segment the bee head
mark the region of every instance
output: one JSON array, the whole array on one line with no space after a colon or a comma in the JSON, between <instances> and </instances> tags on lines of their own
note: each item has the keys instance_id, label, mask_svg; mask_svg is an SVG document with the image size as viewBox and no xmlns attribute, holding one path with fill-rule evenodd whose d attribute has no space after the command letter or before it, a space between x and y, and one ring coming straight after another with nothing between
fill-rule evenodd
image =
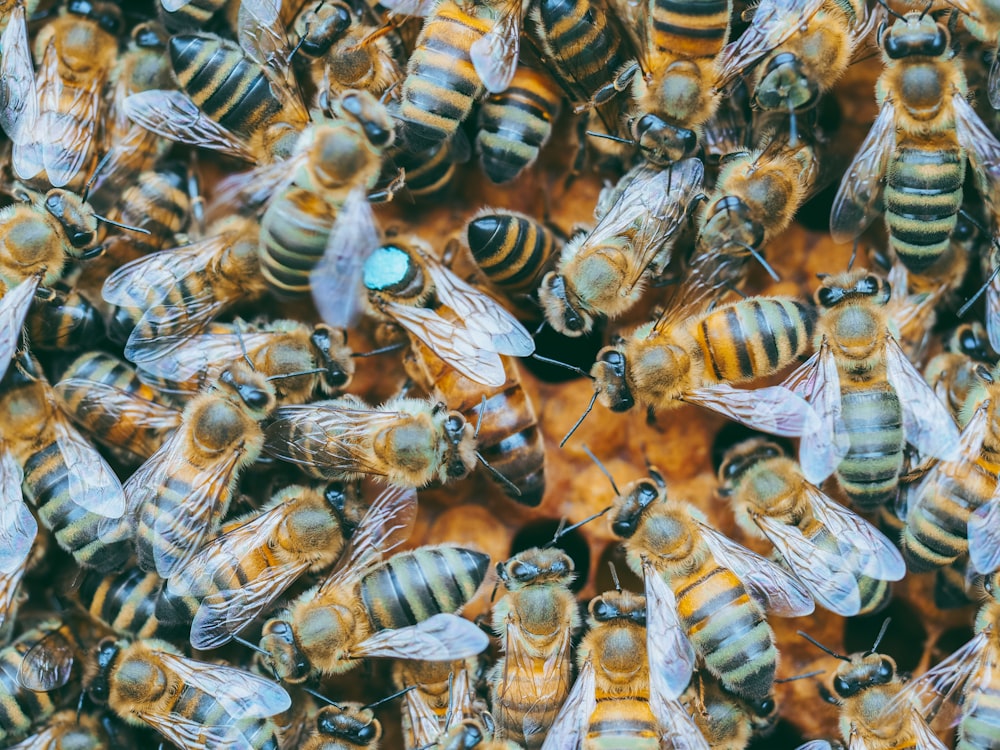
<instances>
[{"instance_id":1,"label":"bee head","mask_svg":"<svg viewBox=\"0 0 1000 750\"><path fill-rule=\"evenodd\" d=\"M91 700L101 705L105 705L109 699L110 691L110 675L119 659L120 653L125 644L113 638L106 638L98 644L95 662L96 672L90 680L87 689L87 693Z\"/></svg>"},{"instance_id":2,"label":"bee head","mask_svg":"<svg viewBox=\"0 0 1000 750\"><path fill-rule=\"evenodd\" d=\"M624 591L608 591L592 599L588 607L588 611L591 619L595 623L608 622L616 620L627 621L643 627L646 625L646 606L644 597L622 590Z\"/></svg>"},{"instance_id":3,"label":"bee head","mask_svg":"<svg viewBox=\"0 0 1000 750\"><path fill-rule=\"evenodd\" d=\"M896 672L896 664L890 657L867 651L865 654L857 654L853 656L839 668L833 682L833 689L838 696L843 699L849 698L862 691L878 685L883 685L892 681Z\"/></svg>"},{"instance_id":4,"label":"bee head","mask_svg":"<svg viewBox=\"0 0 1000 750\"><path fill-rule=\"evenodd\" d=\"M301 41L299 48L303 54L316 59L326 54L335 42L342 38L355 21L348 5L340 2L324 2L313 8L299 14L295 22L295 30Z\"/></svg>"},{"instance_id":5,"label":"bee head","mask_svg":"<svg viewBox=\"0 0 1000 750\"><path fill-rule=\"evenodd\" d=\"M131 36L133 44L137 47L145 49L166 49L167 37L165 30L159 23L154 21L150 21L137 24L132 31Z\"/></svg>"},{"instance_id":6,"label":"bee head","mask_svg":"<svg viewBox=\"0 0 1000 750\"><path fill-rule=\"evenodd\" d=\"M309 676L311 671L310 663L300 648L292 626L284 620L274 619L266 623L262 631L260 648L268 654L265 658L268 666L279 681L295 684L304 682ZM329 612L330 618L335 619L335 613Z\"/></svg>"},{"instance_id":7,"label":"bee head","mask_svg":"<svg viewBox=\"0 0 1000 750\"><path fill-rule=\"evenodd\" d=\"M725 455L718 471L718 478L723 487L720 491L724 495L731 494L732 490L738 485L743 475L752 467L763 461L784 456L785 454L781 447L769 439L759 437L746 440L730 448Z\"/></svg>"},{"instance_id":8,"label":"bee head","mask_svg":"<svg viewBox=\"0 0 1000 750\"><path fill-rule=\"evenodd\" d=\"M886 56L890 59L899 59L910 56L940 57L949 49L950 38L947 29L941 25L929 14L914 11L895 21L883 37L883 46Z\"/></svg>"},{"instance_id":9,"label":"bee head","mask_svg":"<svg viewBox=\"0 0 1000 750\"><path fill-rule=\"evenodd\" d=\"M44 202L45 208L61 225L69 242L71 255L79 259L90 258L100 254L101 249L98 245L98 221L91 207L79 196L72 192L57 188L51 190L46 194Z\"/></svg>"},{"instance_id":10,"label":"bee head","mask_svg":"<svg viewBox=\"0 0 1000 750\"><path fill-rule=\"evenodd\" d=\"M631 538L635 533L647 510L653 503L666 497L665 492L666 488L662 477L658 472L652 471L650 478L641 479L632 483L615 499L610 517L611 528L614 534L622 538Z\"/></svg>"},{"instance_id":11,"label":"bee head","mask_svg":"<svg viewBox=\"0 0 1000 750\"><path fill-rule=\"evenodd\" d=\"M340 328L332 328L326 325L320 324L314 330L310 336L310 340L319 358L324 371L322 381L324 390L331 392L341 389L347 385L353 377L355 365L347 350L347 330Z\"/></svg>"},{"instance_id":12,"label":"bee head","mask_svg":"<svg viewBox=\"0 0 1000 750\"><path fill-rule=\"evenodd\" d=\"M451 479L460 479L466 477L476 462L473 444L473 429L462 414L456 411L449 411L444 419L443 430L447 447L445 453L444 459L447 477Z\"/></svg>"},{"instance_id":13,"label":"bee head","mask_svg":"<svg viewBox=\"0 0 1000 750\"><path fill-rule=\"evenodd\" d=\"M891 294L891 287L889 281L860 269L849 273L824 278L822 286L816 292L815 301L818 306L827 309L835 307L846 301L865 299L870 299L880 306L887 303Z\"/></svg>"},{"instance_id":14,"label":"bee head","mask_svg":"<svg viewBox=\"0 0 1000 750\"><path fill-rule=\"evenodd\" d=\"M496 569L499 579L510 589L517 589L528 585L552 582L569 582L572 578L574 571L573 561L566 552L556 547L532 548L519 553L505 562L498 563Z\"/></svg>"},{"instance_id":15,"label":"bee head","mask_svg":"<svg viewBox=\"0 0 1000 750\"><path fill-rule=\"evenodd\" d=\"M317 714L316 726L319 734L335 737L346 741L353 745L359 745L363 746L373 744L380 739L382 732L381 726L370 709L356 708L350 704L341 708L331 705L322 707Z\"/></svg>"},{"instance_id":16,"label":"bee head","mask_svg":"<svg viewBox=\"0 0 1000 750\"><path fill-rule=\"evenodd\" d=\"M617 412L626 412L636 404L628 383L627 374L627 361L625 353L620 346L611 346L603 348L598 354L597 360L591 370L595 388L599 393L599 399L607 408Z\"/></svg>"},{"instance_id":17,"label":"bee head","mask_svg":"<svg viewBox=\"0 0 1000 750\"><path fill-rule=\"evenodd\" d=\"M575 296L568 287L564 276L553 272L548 272L543 278L538 291L539 300L548 321L557 332L569 337L577 337L588 333L593 327L594 320L587 312L580 309L574 302Z\"/></svg>"},{"instance_id":18,"label":"bee head","mask_svg":"<svg viewBox=\"0 0 1000 750\"><path fill-rule=\"evenodd\" d=\"M352 90L342 94L337 108L340 116L354 120L361 128L366 138L370 144L378 149L388 148L393 142L395 137L395 131L393 123L384 105L379 102L370 92L363 90Z\"/></svg>"},{"instance_id":19,"label":"bee head","mask_svg":"<svg viewBox=\"0 0 1000 750\"><path fill-rule=\"evenodd\" d=\"M122 29L122 17L120 9L114 3L100 2L93 2L93 0L70 0L67 6L67 11L72 14L87 18L95 22L106 32L115 36L119 35Z\"/></svg>"},{"instance_id":20,"label":"bee head","mask_svg":"<svg viewBox=\"0 0 1000 750\"><path fill-rule=\"evenodd\" d=\"M252 412L266 414L274 409L276 401L276 394L273 386L261 375L242 362L237 362L223 370L219 377L219 381L222 387L235 393L241 402Z\"/></svg>"},{"instance_id":21,"label":"bee head","mask_svg":"<svg viewBox=\"0 0 1000 750\"><path fill-rule=\"evenodd\" d=\"M472 750L480 745L486 738L483 729L475 719L466 719L450 730L443 736L438 745L441 750Z\"/></svg>"},{"instance_id":22,"label":"bee head","mask_svg":"<svg viewBox=\"0 0 1000 750\"><path fill-rule=\"evenodd\" d=\"M697 148L697 136L694 131L667 122L655 114L646 114L636 118L632 118L628 125L632 138L638 145L645 158L652 163L665 166L693 155Z\"/></svg>"},{"instance_id":23,"label":"bee head","mask_svg":"<svg viewBox=\"0 0 1000 750\"><path fill-rule=\"evenodd\" d=\"M347 518L347 505L360 490L357 484L352 485L342 481L332 481L326 485L323 491L324 500L331 509L336 517L345 538L349 538L356 531L357 524Z\"/></svg>"},{"instance_id":24,"label":"bee head","mask_svg":"<svg viewBox=\"0 0 1000 750\"><path fill-rule=\"evenodd\" d=\"M820 93L818 85L803 71L801 59L793 52L783 52L771 58L764 70L760 83L755 88L754 100L757 105L764 109L799 110L810 106L816 102Z\"/></svg>"},{"instance_id":25,"label":"bee head","mask_svg":"<svg viewBox=\"0 0 1000 750\"><path fill-rule=\"evenodd\" d=\"M995 356L991 349L986 331L982 324L977 321L963 324L956 329L951 339L949 347L952 351L963 354L978 362L986 362L994 360Z\"/></svg>"}]
</instances>

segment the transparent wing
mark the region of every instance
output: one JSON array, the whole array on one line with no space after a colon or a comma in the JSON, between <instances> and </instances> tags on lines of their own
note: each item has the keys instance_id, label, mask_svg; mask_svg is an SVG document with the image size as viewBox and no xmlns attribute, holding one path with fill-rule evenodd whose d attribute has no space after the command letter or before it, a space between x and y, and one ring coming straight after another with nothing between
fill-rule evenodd
<instances>
[{"instance_id":1,"label":"transparent wing","mask_svg":"<svg viewBox=\"0 0 1000 750\"><path fill-rule=\"evenodd\" d=\"M432 747L442 732L439 716L424 698L420 690L409 691L404 697L401 709L404 718L408 720L410 728L410 735L406 738L410 742L409 747L420 748L425 746Z\"/></svg>"},{"instance_id":2,"label":"transparent wing","mask_svg":"<svg viewBox=\"0 0 1000 750\"><path fill-rule=\"evenodd\" d=\"M8 289L0 300L0 379L5 374L20 342L25 321L40 282L41 276L37 274L16 285L13 289Z\"/></svg>"},{"instance_id":3,"label":"transparent wing","mask_svg":"<svg viewBox=\"0 0 1000 750\"><path fill-rule=\"evenodd\" d=\"M489 637L478 627L471 622L452 614L437 614L415 625L397 629L380 630L350 650L349 658L371 658L376 657L406 659L420 659L430 661L451 661L475 656L489 647Z\"/></svg>"},{"instance_id":4,"label":"transparent wing","mask_svg":"<svg viewBox=\"0 0 1000 750\"><path fill-rule=\"evenodd\" d=\"M379 2L382 6L391 11L394 16L406 16L425 17L431 14L437 0L389 0L386 2Z\"/></svg>"},{"instance_id":5,"label":"transparent wing","mask_svg":"<svg viewBox=\"0 0 1000 750\"><path fill-rule=\"evenodd\" d=\"M955 116L955 129L959 142L966 150L979 188L985 198L995 205L1000 196L998 189L1000 185L1000 142L982 120L962 94L956 91L951 98Z\"/></svg>"},{"instance_id":6,"label":"transparent wing","mask_svg":"<svg viewBox=\"0 0 1000 750\"><path fill-rule=\"evenodd\" d=\"M75 647L59 630L52 630L25 653L18 668L17 682L26 689L36 692L47 692L62 687L68 683L75 660Z\"/></svg>"},{"instance_id":7,"label":"transparent wing","mask_svg":"<svg viewBox=\"0 0 1000 750\"><path fill-rule=\"evenodd\" d=\"M590 718L596 708L596 676L592 661L589 657L581 667L573 688L548 732L541 750L579 750L588 730Z\"/></svg>"},{"instance_id":8,"label":"transparent wing","mask_svg":"<svg viewBox=\"0 0 1000 750\"><path fill-rule=\"evenodd\" d=\"M193 0L160 0L160 4L165 11L172 13L177 12L193 2Z\"/></svg>"},{"instance_id":9,"label":"transparent wing","mask_svg":"<svg viewBox=\"0 0 1000 750\"><path fill-rule=\"evenodd\" d=\"M1000 109L1000 54L995 48L992 62L989 69L987 87L987 92L990 104L995 109Z\"/></svg>"},{"instance_id":10,"label":"transparent wing","mask_svg":"<svg viewBox=\"0 0 1000 750\"><path fill-rule=\"evenodd\" d=\"M291 705L291 700L287 692L276 683L240 669L221 665L202 662L163 651L156 651L157 655L166 667L182 678L184 682L214 698L235 719L263 718L273 716L287 710Z\"/></svg>"},{"instance_id":11,"label":"transparent wing","mask_svg":"<svg viewBox=\"0 0 1000 750\"><path fill-rule=\"evenodd\" d=\"M906 571L904 560L895 545L870 523L849 509L834 501L814 486L804 485L804 491L814 516L826 527L837 541L842 554L842 560L852 571L880 580L894 581L903 579Z\"/></svg>"},{"instance_id":12,"label":"transparent wing","mask_svg":"<svg viewBox=\"0 0 1000 750\"><path fill-rule=\"evenodd\" d=\"M186 278L201 273L213 259L230 247L234 239L234 233L223 233L186 246L163 250L156 253L138 258L118 268L107 277L102 288L102 295L105 301L124 308L146 310L163 302L170 292Z\"/></svg>"},{"instance_id":13,"label":"transparent wing","mask_svg":"<svg viewBox=\"0 0 1000 750\"><path fill-rule=\"evenodd\" d=\"M689 390L681 396L685 402L697 404L757 430L777 435L796 437L805 435L816 426L817 417L809 403L791 390L782 386L775 386L753 389L736 389L726 383Z\"/></svg>"},{"instance_id":14,"label":"transparent wing","mask_svg":"<svg viewBox=\"0 0 1000 750\"><path fill-rule=\"evenodd\" d=\"M161 378L172 383L183 383L199 377L212 377L234 361L242 358L244 346L249 353L284 336L273 330L241 333L228 333L218 332L195 335L187 338L183 344L163 356L153 360L143 362L138 371L139 377ZM154 380L153 385L159 384Z\"/></svg>"},{"instance_id":15,"label":"transparent wing","mask_svg":"<svg viewBox=\"0 0 1000 750\"><path fill-rule=\"evenodd\" d=\"M691 679L695 664L695 652L678 617L676 599L672 590L660 574L645 558L642 563L645 596L647 604L647 647L650 670L651 690L668 699L675 699L683 693Z\"/></svg>"},{"instance_id":16,"label":"transparent wing","mask_svg":"<svg viewBox=\"0 0 1000 750\"><path fill-rule=\"evenodd\" d=\"M915 747L919 750L949 750L948 746L943 743L934 733L924 718L914 710L910 710L911 722L911 728L913 732L915 741Z\"/></svg>"},{"instance_id":17,"label":"transparent wing","mask_svg":"<svg viewBox=\"0 0 1000 750\"><path fill-rule=\"evenodd\" d=\"M20 466L6 447L0 444L0 576L13 574L22 567L30 552L38 530L37 522L24 501L22 490L23 472Z\"/></svg>"},{"instance_id":18,"label":"transparent wing","mask_svg":"<svg viewBox=\"0 0 1000 750\"><path fill-rule=\"evenodd\" d=\"M37 733L16 744L9 746L7 750L53 750L60 747L57 743L59 739L56 733L56 727L48 726Z\"/></svg>"},{"instance_id":19,"label":"transparent wing","mask_svg":"<svg viewBox=\"0 0 1000 750\"><path fill-rule=\"evenodd\" d=\"M7 25L0 37L0 47L2 54L0 61L0 125L14 143L31 138L38 119L38 99L35 81L35 74L27 31L24 6L18 3L10 12Z\"/></svg>"},{"instance_id":20,"label":"transparent wing","mask_svg":"<svg viewBox=\"0 0 1000 750\"><path fill-rule=\"evenodd\" d=\"M239 43L244 52L261 67L285 107L292 107L291 119L301 123L307 123L309 118L292 69L292 48L287 38L281 19L281 0L241 0L237 22Z\"/></svg>"},{"instance_id":21,"label":"transparent wing","mask_svg":"<svg viewBox=\"0 0 1000 750\"><path fill-rule=\"evenodd\" d=\"M677 700L669 698L656 690L651 683L650 696L650 707L658 722L661 738L669 741L669 746L674 750L712 750L710 745L687 710Z\"/></svg>"},{"instance_id":22,"label":"transparent wing","mask_svg":"<svg viewBox=\"0 0 1000 750\"><path fill-rule=\"evenodd\" d=\"M859 235L882 210L883 178L890 154L895 150L895 106L888 98L883 104L878 116L842 180L834 201L831 213L831 234L836 242L849 242Z\"/></svg>"},{"instance_id":23,"label":"transparent wing","mask_svg":"<svg viewBox=\"0 0 1000 750\"><path fill-rule=\"evenodd\" d=\"M767 516L754 518L757 524L816 602L830 611L847 617L856 615L861 609L861 599L857 581L853 572L846 567L838 555L820 547L811 539L806 537L798 527L783 523Z\"/></svg>"},{"instance_id":24,"label":"transparent wing","mask_svg":"<svg viewBox=\"0 0 1000 750\"><path fill-rule=\"evenodd\" d=\"M50 392L49 397L52 403L53 413L51 424L55 434L55 443L66 465L70 496L75 504L88 511L112 519L122 518L126 509L126 501L121 482L107 463L88 440L81 435L60 409L54 395Z\"/></svg>"},{"instance_id":25,"label":"transparent wing","mask_svg":"<svg viewBox=\"0 0 1000 750\"><path fill-rule=\"evenodd\" d=\"M832 750L831 744L825 740L813 740L797 747L796 750Z\"/></svg>"},{"instance_id":26,"label":"transparent wing","mask_svg":"<svg viewBox=\"0 0 1000 750\"><path fill-rule=\"evenodd\" d=\"M144 399L128 391L106 384L80 378L70 378L57 383L54 387L55 394L65 403L71 392L78 391L84 393L77 402L73 416L81 421L85 421L89 414L95 413L117 422L125 422L136 427L159 431L174 429L179 426L182 412L175 408Z\"/></svg>"},{"instance_id":27,"label":"transparent wing","mask_svg":"<svg viewBox=\"0 0 1000 750\"><path fill-rule=\"evenodd\" d=\"M76 178L93 152L94 143L101 116L101 92L104 81L98 76L93 76L83 83L77 83L72 91L64 91L65 85L58 71L59 62L54 43L50 43L42 63L46 83L39 88L39 126L44 134L42 142L42 159L49 183L54 187L64 187Z\"/></svg>"},{"instance_id":28,"label":"transparent wing","mask_svg":"<svg viewBox=\"0 0 1000 750\"><path fill-rule=\"evenodd\" d=\"M339 208L321 259L310 273L310 288L316 308L324 322L335 327L351 328L356 325L363 315L363 298L362 273L364 264L369 256L383 241L367 196L367 192L363 187L352 190Z\"/></svg>"},{"instance_id":29,"label":"transparent wing","mask_svg":"<svg viewBox=\"0 0 1000 750\"><path fill-rule=\"evenodd\" d=\"M213 150L252 163L258 160L251 148L241 137L223 127L208 117L182 92L170 90L149 90L127 96L123 105L125 114L135 123L170 140Z\"/></svg>"},{"instance_id":30,"label":"transparent wing","mask_svg":"<svg viewBox=\"0 0 1000 750\"><path fill-rule=\"evenodd\" d=\"M470 45L470 59L486 90L494 94L503 92L508 88L515 73L519 54L521 26L521 0L506 0L496 21L489 31Z\"/></svg>"},{"instance_id":31,"label":"transparent wing","mask_svg":"<svg viewBox=\"0 0 1000 750\"><path fill-rule=\"evenodd\" d=\"M217 748L226 748L226 750L254 750L253 745L242 733L240 726L228 725L205 725L180 714L174 713L165 713L161 714L143 710L138 710L131 714L144 722L181 750L213 750Z\"/></svg>"},{"instance_id":32,"label":"transparent wing","mask_svg":"<svg viewBox=\"0 0 1000 750\"><path fill-rule=\"evenodd\" d=\"M184 461L186 437L179 428L169 435L157 451L138 467L122 486L126 501L126 509L125 516L130 524L134 526L144 505L152 500L170 468ZM117 527L108 525L109 533Z\"/></svg>"},{"instance_id":33,"label":"transparent wing","mask_svg":"<svg viewBox=\"0 0 1000 750\"><path fill-rule=\"evenodd\" d=\"M978 573L985 574L991 573L1000 566L1000 487L989 500L974 511L969 517L968 524L969 557L973 567Z\"/></svg>"},{"instance_id":34,"label":"transparent wing","mask_svg":"<svg viewBox=\"0 0 1000 750\"><path fill-rule=\"evenodd\" d=\"M807 589L792 575L776 564L743 547L709 526L699 524L705 542L720 565L728 568L748 586L771 614L786 617L806 616L814 611L814 603Z\"/></svg>"},{"instance_id":35,"label":"transparent wing","mask_svg":"<svg viewBox=\"0 0 1000 750\"><path fill-rule=\"evenodd\" d=\"M953 457L959 440L959 432L948 410L906 356L895 339L890 335L886 335L884 349L888 380L896 391L902 408L904 433L907 441L916 448L922 456L931 456L947 460Z\"/></svg>"}]
</instances>

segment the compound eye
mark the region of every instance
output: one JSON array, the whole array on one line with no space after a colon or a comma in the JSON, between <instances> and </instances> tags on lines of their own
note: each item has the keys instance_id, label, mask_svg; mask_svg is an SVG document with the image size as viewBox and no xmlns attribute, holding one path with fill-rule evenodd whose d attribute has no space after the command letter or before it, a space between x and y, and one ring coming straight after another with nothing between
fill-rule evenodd
<instances>
[{"instance_id":1,"label":"compound eye","mask_svg":"<svg viewBox=\"0 0 1000 750\"><path fill-rule=\"evenodd\" d=\"M857 692L857 686L853 686L841 677L837 676L833 682L833 687L836 693L842 697L846 698L851 696Z\"/></svg>"},{"instance_id":2,"label":"compound eye","mask_svg":"<svg viewBox=\"0 0 1000 750\"><path fill-rule=\"evenodd\" d=\"M376 738L378 734L378 730L374 722L372 722L359 729L357 733L357 738L363 742L370 742Z\"/></svg>"},{"instance_id":3,"label":"compound eye","mask_svg":"<svg viewBox=\"0 0 1000 750\"><path fill-rule=\"evenodd\" d=\"M683 147L685 156L691 156L695 151L698 145L696 132L686 129L679 129L678 134L679 132Z\"/></svg>"},{"instance_id":4,"label":"compound eye","mask_svg":"<svg viewBox=\"0 0 1000 750\"><path fill-rule=\"evenodd\" d=\"M599 621L607 621L613 619L617 613L616 608L609 604L604 599L600 599L594 603L592 613L595 619Z\"/></svg>"},{"instance_id":5,"label":"compound eye","mask_svg":"<svg viewBox=\"0 0 1000 750\"><path fill-rule=\"evenodd\" d=\"M451 415L446 419L445 426L446 431L453 434L461 432L464 428L465 423L463 418L457 415Z\"/></svg>"},{"instance_id":6,"label":"compound eye","mask_svg":"<svg viewBox=\"0 0 1000 750\"><path fill-rule=\"evenodd\" d=\"M892 663L885 659L882 659L875 677L875 682L879 684L884 684L889 682L893 678L894 670Z\"/></svg>"},{"instance_id":7,"label":"compound eye","mask_svg":"<svg viewBox=\"0 0 1000 750\"><path fill-rule=\"evenodd\" d=\"M754 712L761 717L766 717L772 714L776 707L776 704L773 698L768 697L759 703L754 708Z\"/></svg>"},{"instance_id":8,"label":"compound eye","mask_svg":"<svg viewBox=\"0 0 1000 750\"><path fill-rule=\"evenodd\" d=\"M70 242L75 248L80 248L85 247L92 243L94 238L94 232L73 231L69 236Z\"/></svg>"},{"instance_id":9,"label":"compound eye","mask_svg":"<svg viewBox=\"0 0 1000 750\"><path fill-rule=\"evenodd\" d=\"M615 349L610 349L600 356L602 361L608 364L618 373L624 366L625 360L624 355L619 351Z\"/></svg>"},{"instance_id":10,"label":"compound eye","mask_svg":"<svg viewBox=\"0 0 1000 750\"><path fill-rule=\"evenodd\" d=\"M881 285L880 279L870 275L861 280L858 285L858 291L865 294L873 295L877 292Z\"/></svg>"},{"instance_id":11,"label":"compound eye","mask_svg":"<svg viewBox=\"0 0 1000 750\"><path fill-rule=\"evenodd\" d=\"M828 287L821 287L817 292L816 300L819 305L826 308L833 307L840 300L842 296L838 290L835 290Z\"/></svg>"}]
</instances>

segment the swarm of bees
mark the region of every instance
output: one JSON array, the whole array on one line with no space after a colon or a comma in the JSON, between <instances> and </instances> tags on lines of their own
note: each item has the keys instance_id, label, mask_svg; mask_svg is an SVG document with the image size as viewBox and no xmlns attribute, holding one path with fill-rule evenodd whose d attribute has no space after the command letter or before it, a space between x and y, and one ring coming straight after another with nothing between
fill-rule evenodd
<instances>
[{"instance_id":1,"label":"swarm of bees","mask_svg":"<svg viewBox=\"0 0 1000 750\"><path fill-rule=\"evenodd\" d=\"M856 0L262 0L0 0L0 746L22 750L66 748L522 750L821 748L1000 748L1000 412L1000 8L987 0L916 3Z\"/></svg>"}]
</instances>

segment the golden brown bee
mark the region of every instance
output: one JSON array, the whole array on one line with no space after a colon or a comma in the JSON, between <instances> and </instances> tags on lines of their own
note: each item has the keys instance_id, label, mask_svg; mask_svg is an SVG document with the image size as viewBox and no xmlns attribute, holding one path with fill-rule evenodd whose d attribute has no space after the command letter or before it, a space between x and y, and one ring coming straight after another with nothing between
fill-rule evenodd
<instances>
[{"instance_id":1,"label":"golden brown bee","mask_svg":"<svg viewBox=\"0 0 1000 750\"><path fill-rule=\"evenodd\" d=\"M1000 44L1000 8L991 0L980 2L971 2L967 0L958 0L953 6L958 13L965 28L973 37L989 47L993 47L993 61L989 71L987 86L987 92L990 103L994 109L1000 109L1000 66L997 62L997 49Z\"/></svg>"},{"instance_id":2,"label":"golden brown bee","mask_svg":"<svg viewBox=\"0 0 1000 750\"><path fill-rule=\"evenodd\" d=\"M315 720L315 730L299 745L304 750L351 750L355 748L368 748L368 750L378 750L382 729L380 722L375 718L372 711L356 703L346 703L341 705L332 705L320 707Z\"/></svg>"},{"instance_id":3,"label":"golden brown bee","mask_svg":"<svg viewBox=\"0 0 1000 750\"><path fill-rule=\"evenodd\" d=\"M33 350L52 351L73 351L92 346L105 337L104 322L100 313L85 295L74 289L58 283L45 290L45 296L36 299L29 312L25 325L25 332Z\"/></svg>"},{"instance_id":4,"label":"golden brown bee","mask_svg":"<svg viewBox=\"0 0 1000 750\"><path fill-rule=\"evenodd\" d=\"M470 660L449 662L445 661L416 661L398 660L393 669L393 679L398 689L411 688L402 698L401 718L405 750L417 750L437 741L440 736L452 726L474 714L474 689L472 683L473 666Z\"/></svg>"},{"instance_id":5,"label":"golden brown bee","mask_svg":"<svg viewBox=\"0 0 1000 750\"><path fill-rule=\"evenodd\" d=\"M887 582L902 579L905 573L905 564L897 549L871 524L832 500L804 478L797 463L786 456L776 443L759 437L740 443L728 450L719 469L720 494L729 499L741 528L751 536L765 536L774 546L781 560L806 587L816 602L834 612L846 616L875 611L888 603L891 593Z\"/></svg>"},{"instance_id":6,"label":"golden brown bee","mask_svg":"<svg viewBox=\"0 0 1000 750\"><path fill-rule=\"evenodd\" d=\"M370 407L355 396L347 395L337 399L279 408L267 432L266 450L271 455L299 466L310 476L329 479L348 479L370 474L401 487L421 487L433 481L445 482L463 478L476 466L477 454L473 428L459 412L447 410L444 404L409 398L396 398L377 408Z\"/></svg>"},{"instance_id":7,"label":"golden brown bee","mask_svg":"<svg viewBox=\"0 0 1000 750\"><path fill-rule=\"evenodd\" d=\"M997 356L991 347L986 330L978 321L960 325L945 341L945 351L931 359L925 368L924 377L943 403L947 405L952 415L957 421L972 388L977 384L979 377L977 373L981 365L988 366L997 360Z\"/></svg>"},{"instance_id":8,"label":"golden brown bee","mask_svg":"<svg viewBox=\"0 0 1000 750\"><path fill-rule=\"evenodd\" d=\"M602 196L596 213L599 223L590 233L576 237L563 246L557 269L546 274L537 292L548 323L558 332L568 336L580 336L589 333L599 317L615 318L630 310L639 300L648 280L663 273L670 261L673 242L687 213L689 203L700 193L704 172L702 162L689 158L664 170L643 164L623 177L613 191Z\"/></svg>"},{"instance_id":9,"label":"golden brown bee","mask_svg":"<svg viewBox=\"0 0 1000 750\"><path fill-rule=\"evenodd\" d=\"M56 542L82 565L107 570L118 568L128 556L127 539L106 537L101 530L105 524L117 522L125 513L125 498L120 481L94 447L79 433L59 407L59 402L36 360L23 351L13 363L0 387L0 412L5 416L0 435L4 459L3 486L8 497L19 496L23 484L24 497L35 507L40 523L53 532Z\"/></svg>"},{"instance_id":10,"label":"golden brown bee","mask_svg":"<svg viewBox=\"0 0 1000 750\"><path fill-rule=\"evenodd\" d=\"M496 725L496 737L518 743L528 750L538 750L563 703L569 695L571 682L571 639L581 625L575 597L568 587L574 576L573 560L559 548L531 548L497 565L498 578L506 591L493 607L493 627L503 645L503 656L496 666L490 679L492 712Z\"/></svg>"},{"instance_id":11,"label":"golden brown bee","mask_svg":"<svg viewBox=\"0 0 1000 750\"><path fill-rule=\"evenodd\" d=\"M163 641L148 639L131 642L106 640L97 649L96 666L86 681L87 695L97 703L106 704L120 718L133 726L149 726L183 750L196 750L209 747L242 747L262 750L277 747L276 730L272 717L288 709L292 702L284 689L272 682L245 671L224 665L206 663L182 656L175 647Z\"/></svg>"},{"instance_id":12,"label":"golden brown bee","mask_svg":"<svg viewBox=\"0 0 1000 750\"><path fill-rule=\"evenodd\" d=\"M189 193L189 175L186 167L177 163L161 168L142 172L130 180L129 185L123 188L117 203L109 213L109 219L141 231L116 236L115 240L129 242L134 252L145 254L176 246L179 237L197 209Z\"/></svg>"},{"instance_id":13,"label":"golden brown bee","mask_svg":"<svg viewBox=\"0 0 1000 750\"><path fill-rule=\"evenodd\" d=\"M773 729L778 717L777 704L771 696L755 703L748 703L726 692L717 680L704 672L698 671L680 700L687 709L711 750L744 750L754 737L765 735Z\"/></svg>"},{"instance_id":14,"label":"golden brown bee","mask_svg":"<svg viewBox=\"0 0 1000 750\"><path fill-rule=\"evenodd\" d=\"M90 714L77 715L75 710L62 710L51 716L40 730L25 740L10 747L9 750L103 750L108 747L108 738L97 717Z\"/></svg>"},{"instance_id":15,"label":"golden brown bee","mask_svg":"<svg viewBox=\"0 0 1000 750\"><path fill-rule=\"evenodd\" d=\"M816 336L816 353L787 379L784 385L811 402L822 424L804 435L800 453L803 474L810 483L819 484L834 471L845 492L861 510L873 510L896 496L905 443L913 444L922 456L949 457L957 441L957 430L951 416L902 351L888 325L886 307L891 291L886 281L861 269L825 278L815 297L820 313Z\"/></svg>"}]
</instances>

